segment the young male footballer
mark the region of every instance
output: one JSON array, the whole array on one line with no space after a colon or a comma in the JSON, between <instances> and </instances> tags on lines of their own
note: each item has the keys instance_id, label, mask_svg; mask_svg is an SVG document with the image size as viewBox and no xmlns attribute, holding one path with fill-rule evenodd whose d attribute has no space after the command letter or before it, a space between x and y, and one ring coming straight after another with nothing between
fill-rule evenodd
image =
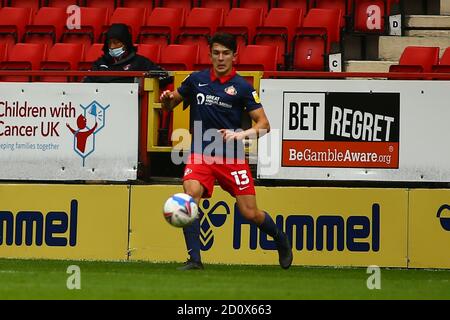
<instances>
[{"instance_id":1,"label":"young male footballer","mask_svg":"<svg viewBox=\"0 0 450 320\"><path fill-rule=\"evenodd\" d=\"M190 105L190 116L193 135L190 153L184 173L183 182L184 192L192 196L198 204L201 198L208 198L212 195L215 181L235 198L238 207L243 217L257 225L259 229L274 239L278 250L280 266L285 269L289 268L293 259L291 245L285 233L278 229L270 215L257 207L254 184L250 169L244 155L243 139L261 137L270 130L270 125L255 89L242 77L238 75L233 67L236 57L237 44L233 35L218 32L211 38L209 46L212 68L193 73L183 81L180 87L173 92L165 91L160 96L163 109L171 110L181 102ZM200 252L200 222L198 218L194 223L183 229L186 244L190 258L179 270L203 269ZM253 121L253 126L245 131L241 129L242 116L245 111Z\"/></svg>"}]
</instances>

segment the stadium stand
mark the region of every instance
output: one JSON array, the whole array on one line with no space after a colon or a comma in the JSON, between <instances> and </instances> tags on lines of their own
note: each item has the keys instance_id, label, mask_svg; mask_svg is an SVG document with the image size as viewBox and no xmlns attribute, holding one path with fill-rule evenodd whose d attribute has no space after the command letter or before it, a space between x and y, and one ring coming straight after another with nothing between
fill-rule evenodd
<instances>
[{"instance_id":1,"label":"stadium stand","mask_svg":"<svg viewBox=\"0 0 450 320\"><path fill-rule=\"evenodd\" d=\"M47 45L40 43L18 43L8 49L7 58L6 60L0 63L0 70L39 70L41 61L45 60L46 54ZM27 82L32 80L31 77L25 76L2 76L0 79L1 81L20 82Z\"/></svg>"},{"instance_id":2,"label":"stadium stand","mask_svg":"<svg viewBox=\"0 0 450 320\"><path fill-rule=\"evenodd\" d=\"M85 54L83 60L79 62L78 67L79 70L89 70L92 66L93 62L94 62L103 55L103 44L101 43L94 43L89 47L85 49Z\"/></svg>"},{"instance_id":3,"label":"stadium stand","mask_svg":"<svg viewBox=\"0 0 450 320\"><path fill-rule=\"evenodd\" d=\"M178 35L178 39L179 43L184 43L186 40L186 38L196 38L196 40L207 40L209 36L210 36L216 32L218 26L223 25L223 9L213 8L193 8L189 14L188 18L184 26L180 28L180 34Z\"/></svg>"},{"instance_id":4,"label":"stadium stand","mask_svg":"<svg viewBox=\"0 0 450 320\"><path fill-rule=\"evenodd\" d=\"M192 0L160 0L159 3L159 7L176 8L182 8L186 19L193 6ZM158 0L154 1L158 3Z\"/></svg>"},{"instance_id":5,"label":"stadium stand","mask_svg":"<svg viewBox=\"0 0 450 320\"><path fill-rule=\"evenodd\" d=\"M84 53L84 45L80 43L56 43L48 50L47 57L41 62L40 69L43 70L62 71L77 70L80 61L82 61ZM74 79L69 78L71 77L59 76L43 76L39 78L39 81L44 82L69 82Z\"/></svg>"},{"instance_id":6,"label":"stadium stand","mask_svg":"<svg viewBox=\"0 0 450 320\"><path fill-rule=\"evenodd\" d=\"M200 0L198 1L198 5L199 7L210 8L220 8L224 10L224 14L226 15L233 7L236 7L236 4L234 0Z\"/></svg>"},{"instance_id":7,"label":"stadium stand","mask_svg":"<svg viewBox=\"0 0 450 320\"><path fill-rule=\"evenodd\" d=\"M264 25L256 28L256 32L253 43L259 45L270 45L278 47L278 59L277 57L278 70L287 70L288 68L290 57L289 53L291 49L295 31L297 27L302 25L303 14L301 10L293 8L272 8L264 20Z\"/></svg>"},{"instance_id":8,"label":"stadium stand","mask_svg":"<svg viewBox=\"0 0 450 320\"><path fill-rule=\"evenodd\" d=\"M103 41L102 33L111 23L122 22L130 25L134 41L139 44L156 44L162 47L172 44L198 44L200 48L196 68L209 65L209 56L204 51L208 38L215 30L229 32L237 35L239 48L249 45L273 45L278 47L277 70L327 70L328 55L337 52L343 52L345 64L344 71L389 71L389 66L397 64L404 49L408 46L419 46L440 47L441 52L450 45L450 41L436 35L439 30L440 18L431 23L434 16L427 16L430 20L430 30L419 22L424 17L413 14L425 7L425 3L417 0L404 2L403 7L400 0L227 0L214 1L210 0L158 0L152 1L124 0L6 0L1 2L0 15L0 43L6 43L6 47L22 42L42 42L47 44L49 48L55 43L83 43L86 51L91 48L91 44ZM66 26L61 30L61 25L68 15L61 10L72 4L81 6L81 29L68 30ZM387 22L390 15L399 13L406 6L404 17L404 37L389 37L390 28ZM324 10L328 8L340 8L340 21L337 28L332 18L326 18L324 14L317 14L317 10ZM223 9L223 18L209 18L204 14L196 14L200 8L207 9ZM294 14L286 12L288 8L301 9L298 24L294 27ZM41 14L49 8L60 8L60 14ZM365 39L360 43L352 43L352 35ZM445 70L440 61L431 70ZM441 30L447 29L450 25L443 25ZM276 17L281 15L284 10L285 16L281 18ZM50 21L55 15L55 22ZM416 12L410 11L412 6Z\"/></svg>"},{"instance_id":9,"label":"stadium stand","mask_svg":"<svg viewBox=\"0 0 450 320\"><path fill-rule=\"evenodd\" d=\"M63 32L66 25L67 18L68 16L64 8L46 7L41 7L38 11L33 20L33 22L25 27L25 32L23 41L27 43L43 43L50 47L55 43L60 41Z\"/></svg>"},{"instance_id":10,"label":"stadium stand","mask_svg":"<svg viewBox=\"0 0 450 320\"><path fill-rule=\"evenodd\" d=\"M315 71L326 71L326 58L329 53L339 51L341 47L341 17L340 9L327 9L311 8L303 21L303 25L297 29L293 40L292 51L292 69L296 70Z\"/></svg>"},{"instance_id":11,"label":"stadium stand","mask_svg":"<svg viewBox=\"0 0 450 320\"><path fill-rule=\"evenodd\" d=\"M100 36L103 30L104 26L109 25L108 16L108 9L106 8L84 7L80 7L80 20L81 24L79 28L75 28L69 29L66 26L61 39L62 42L71 43L82 43L86 46L96 42L100 42Z\"/></svg>"},{"instance_id":12,"label":"stadium stand","mask_svg":"<svg viewBox=\"0 0 450 320\"><path fill-rule=\"evenodd\" d=\"M153 1L131 0L119 0L120 7L124 7L141 8L145 8L149 13L153 8Z\"/></svg>"},{"instance_id":13,"label":"stadium stand","mask_svg":"<svg viewBox=\"0 0 450 320\"><path fill-rule=\"evenodd\" d=\"M193 70L193 66L198 62L199 52L199 45L194 45L171 44L161 49L161 53L160 66L167 70Z\"/></svg>"},{"instance_id":14,"label":"stadium stand","mask_svg":"<svg viewBox=\"0 0 450 320\"><path fill-rule=\"evenodd\" d=\"M117 6L117 1L119 0L80 0L80 4L83 6L92 7L106 8L109 9L110 12L113 12Z\"/></svg>"},{"instance_id":15,"label":"stadium stand","mask_svg":"<svg viewBox=\"0 0 450 320\"><path fill-rule=\"evenodd\" d=\"M204 46L203 48L199 48L199 53L198 60L195 64L194 62L193 69L196 70L200 70L208 68L211 66L211 62L209 52L209 50L205 50Z\"/></svg>"},{"instance_id":16,"label":"stadium stand","mask_svg":"<svg viewBox=\"0 0 450 320\"><path fill-rule=\"evenodd\" d=\"M180 44L198 44L207 47L209 39L216 31L218 26L223 25L223 10L216 8L203 8L197 7L192 9L186 21L185 26L180 28L180 33L177 37L176 42Z\"/></svg>"},{"instance_id":17,"label":"stadium stand","mask_svg":"<svg viewBox=\"0 0 450 320\"><path fill-rule=\"evenodd\" d=\"M248 45L247 47L241 48L239 55L240 55L240 60L236 65L236 69L239 70L256 71L260 70L265 71L273 71L277 70L278 47L274 46L260 45Z\"/></svg>"},{"instance_id":18,"label":"stadium stand","mask_svg":"<svg viewBox=\"0 0 450 320\"><path fill-rule=\"evenodd\" d=\"M336 9L340 10L340 27L343 28L346 26L346 20L347 14L349 11L348 7L349 8L351 4L351 0L313 0L313 6L311 6L315 8L330 9Z\"/></svg>"},{"instance_id":19,"label":"stadium stand","mask_svg":"<svg viewBox=\"0 0 450 320\"><path fill-rule=\"evenodd\" d=\"M0 9L0 42L5 42L9 44L14 44L22 41L25 30L25 26L31 24L32 12L31 8L25 8L5 7Z\"/></svg>"},{"instance_id":20,"label":"stadium stand","mask_svg":"<svg viewBox=\"0 0 450 320\"><path fill-rule=\"evenodd\" d=\"M263 13L264 18L267 14L270 8L270 1L266 0L238 0L238 7L245 8L257 8L262 10L264 12Z\"/></svg>"},{"instance_id":21,"label":"stadium stand","mask_svg":"<svg viewBox=\"0 0 450 320\"><path fill-rule=\"evenodd\" d=\"M137 47L137 53L141 55L146 57L155 63L159 63L160 62L161 50L161 46L157 44L138 44Z\"/></svg>"},{"instance_id":22,"label":"stadium stand","mask_svg":"<svg viewBox=\"0 0 450 320\"><path fill-rule=\"evenodd\" d=\"M411 46L406 47L401 56L398 65L391 65L389 71L390 72L423 72L428 73L432 71L433 66L438 64L439 60L439 55L440 47Z\"/></svg>"},{"instance_id":23,"label":"stadium stand","mask_svg":"<svg viewBox=\"0 0 450 320\"><path fill-rule=\"evenodd\" d=\"M168 8L156 7L147 18L145 25L141 26L138 38L138 42L143 43L159 44L164 46L174 42L180 31L180 27L184 24L184 8Z\"/></svg>"},{"instance_id":24,"label":"stadium stand","mask_svg":"<svg viewBox=\"0 0 450 320\"><path fill-rule=\"evenodd\" d=\"M432 67L432 71L435 72L439 72L450 73L450 47L446 48L442 56L439 61L439 64L437 64Z\"/></svg>"},{"instance_id":25,"label":"stadium stand","mask_svg":"<svg viewBox=\"0 0 450 320\"><path fill-rule=\"evenodd\" d=\"M306 15L310 7L309 2L311 1L307 0L276 0L274 6L274 7L281 8L296 8L302 10L303 14Z\"/></svg>"},{"instance_id":26,"label":"stadium stand","mask_svg":"<svg viewBox=\"0 0 450 320\"><path fill-rule=\"evenodd\" d=\"M325 71L326 47L326 41L323 36L319 36L312 34L297 34L294 39L293 47L292 52L292 64L291 68L294 70L305 71Z\"/></svg>"},{"instance_id":27,"label":"stadium stand","mask_svg":"<svg viewBox=\"0 0 450 320\"><path fill-rule=\"evenodd\" d=\"M262 25L262 11L254 8L232 8L227 15L224 20L223 26L219 26L217 30L218 31L230 33L236 36L237 41L239 45L248 45L253 41L256 29L258 26Z\"/></svg>"},{"instance_id":28,"label":"stadium stand","mask_svg":"<svg viewBox=\"0 0 450 320\"><path fill-rule=\"evenodd\" d=\"M45 0L43 1L42 2L42 6L51 7L55 7L66 8L72 5L76 5L81 6L80 1L74 0Z\"/></svg>"},{"instance_id":29,"label":"stadium stand","mask_svg":"<svg viewBox=\"0 0 450 320\"><path fill-rule=\"evenodd\" d=\"M0 43L0 62L4 61L5 59L6 61L7 51L7 44L5 43Z\"/></svg>"},{"instance_id":30,"label":"stadium stand","mask_svg":"<svg viewBox=\"0 0 450 320\"><path fill-rule=\"evenodd\" d=\"M31 9L33 12L34 13L38 11L41 6L40 0L6 0L4 6L6 7L25 8L31 8Z\"/></svg>"}]
</instances>

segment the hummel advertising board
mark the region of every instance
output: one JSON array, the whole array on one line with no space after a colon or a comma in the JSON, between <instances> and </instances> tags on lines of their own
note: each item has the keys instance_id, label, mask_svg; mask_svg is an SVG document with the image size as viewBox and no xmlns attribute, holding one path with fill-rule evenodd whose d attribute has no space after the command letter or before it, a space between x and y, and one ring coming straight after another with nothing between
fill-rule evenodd
<instances>
[{"instance_id":1,"label":"hummel advertising board","mask_svg":"<svg viewBox=\"0 0 450 320\"><path fill-rule=\"evenodd\" d=\"M0 88L0 170L0 179L23 180L101 180L124 181L136 178L138 146L138 84L87 84L75 83L71 84L55 83L1 83Z\"/></svg>"},{"instance_id":2,"label":"hummel advertising board","mask_svg":"<svg viewBox=\"0 0 450 320\"><path fill-rule=\"evenodd\" d=\"M258 157L258 178L274 179L341 180L402 181L426 181L441 182L450 181L450 148L447 141L450 134L448 123L450 116L448 82L440 81L347 80L280 80L264 79L261 83L261 98L271 125L271 132L259 140Z\"/></svg>"}]
</instances>

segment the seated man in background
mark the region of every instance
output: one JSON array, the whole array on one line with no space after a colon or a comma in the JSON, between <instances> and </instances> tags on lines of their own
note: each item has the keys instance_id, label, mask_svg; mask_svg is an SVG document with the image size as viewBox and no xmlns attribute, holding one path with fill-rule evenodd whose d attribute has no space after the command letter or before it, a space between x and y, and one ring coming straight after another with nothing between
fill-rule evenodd
<instances>
[{"instance_id":1,"label":"seated man in background","mask_svg":"<svg viewBox=\"0 0 450 320\"><path fill-rule=\"evenodd\" d=\"M160 67L144 56L137 54L137 49L133 44L132 38L127 25L119 23L120 24L112 24L107 32L103 50L104 54L93 64L91 71L161 71L161 76L159 77L160 87L166 87L172 80L170 76ZM84 78L83 82L110 83L123 83L134 82L134 78L130 77L117 77L104 76L96 77L88 76Z\"/></svg>"}]
</instances>

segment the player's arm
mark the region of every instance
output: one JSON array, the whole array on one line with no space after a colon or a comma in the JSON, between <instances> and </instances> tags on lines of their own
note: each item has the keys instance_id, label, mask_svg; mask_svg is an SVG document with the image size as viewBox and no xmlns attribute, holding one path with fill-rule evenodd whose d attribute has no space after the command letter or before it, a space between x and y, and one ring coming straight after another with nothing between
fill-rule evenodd
<instances>
[{"instance_id":1,"label":"player's arm","mask_svg":"<svg viewBox=\"0 0 450 320\"><path fill-rule=\"evenodd\" d=\"M163 109L169 111L173 110L177 105L183 101L183 98L177 90L171 92L170 90L163 91L160 97L161 104Z\"/></svg>"},{"instance_id":2,"label":"player's arm","mask_svg":"<svg viewBox=\"0 0 450 320\"><path fill-rule=\"evenodd\" d=\"M270 124L268 119L263 108L259 108L248 112L253 122L254 123L252 127L244 131L231 131L224 129L219 130L225 140L242 140L247 138L252 139L256 139L263 136L270 131Z\"/></svg>"}]
</instances>

